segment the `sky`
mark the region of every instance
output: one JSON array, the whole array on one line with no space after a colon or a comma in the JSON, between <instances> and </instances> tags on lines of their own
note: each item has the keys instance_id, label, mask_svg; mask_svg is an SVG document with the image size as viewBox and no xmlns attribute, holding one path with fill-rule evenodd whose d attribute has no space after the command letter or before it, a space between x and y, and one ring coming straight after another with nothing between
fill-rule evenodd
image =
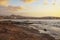
<instances>
[{"instance_id":1,"label":"sky","mask_svg":"<svg viewBox=\"0 0 60 40\"><path fill-rule=\"evenodd\" d=\"M47 16L55 16L60 17L60 0L0 0L0 5L7 6L20 7L23 9L19 9L17 12L16 10L14 14L18 13L17 14L19 15L26 16L38 17Z\"/></svg>"}]
</instances>

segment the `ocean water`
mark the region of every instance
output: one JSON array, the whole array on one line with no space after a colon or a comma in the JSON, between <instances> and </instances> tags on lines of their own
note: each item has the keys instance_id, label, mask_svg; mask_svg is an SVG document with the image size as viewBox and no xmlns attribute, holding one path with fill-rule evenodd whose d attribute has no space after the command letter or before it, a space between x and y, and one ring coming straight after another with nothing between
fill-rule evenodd
<instances>
[{"instance_id":1,"label":"ocean water","mask_svg":"<svg viewBox=\"0 0 60 40\"><path fill-rule=\"evenodd\" d=\"M45 19L47 20L39 19L26 19L28 20L24 19L21 21L29 21L35 23L28 26L38 30L40 33L45 33L50 35L56 38L56 39L60 39L60 20L59 19L57 20L49 20ZM45 28L47 31L44 31ZM22 20L17 20L20 21ZM15 21L16 21L16 20L15 19Z\"/></svg>"},{"instance_id":2,"label":"ocean water","mask_svg":"<svg viewBox=\"0 0 60 40\"><path fill-rule=\"evenodd\" d=\"M60 19L49 19L51 20L47 19L1 19L0 21L7 20L15 21L20 22L28 21L34 23L29 25L28 26L35 29L36 29L41 33L45 33L50 35L56 38L56 39L60 39ZM46 30L47 31L44 30L45 28ZM26 26L26 25L25 24L25 26Z\"/></svg>"}]
</instances>

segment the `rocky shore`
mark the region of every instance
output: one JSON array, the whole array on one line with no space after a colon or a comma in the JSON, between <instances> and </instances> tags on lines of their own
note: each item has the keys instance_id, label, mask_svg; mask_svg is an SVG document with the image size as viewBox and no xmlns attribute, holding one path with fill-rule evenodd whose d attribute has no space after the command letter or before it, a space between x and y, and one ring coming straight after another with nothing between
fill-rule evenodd
<instances>
[{"instance_id":1,"label":"rocky shore","mask_svg":"<svg viewBox=\"0 0 60 40\"><path fill-rule=\"evenodd\" d=\"M32 28L33 29L31 29L24 27L20 27L16 25L12 24L0 24L0 40L55 40L55 38L47 34L41 33L39 33L39 31Z\"/></svg>"}]
</instances>

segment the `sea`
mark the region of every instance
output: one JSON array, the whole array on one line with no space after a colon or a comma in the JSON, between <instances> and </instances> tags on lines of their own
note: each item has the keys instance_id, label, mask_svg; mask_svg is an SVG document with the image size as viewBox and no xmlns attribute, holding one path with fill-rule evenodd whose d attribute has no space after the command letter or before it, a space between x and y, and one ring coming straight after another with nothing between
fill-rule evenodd
<instances>
[{"instance_id":1,"label":"sea","mask_svg":"<svg viewBox=\"0 0 60 40\"><path fill-rule=\"evenodd\" d=\"M56 39L60 39L60 19L0 19L0 21L11 20L11 21L22 22L27 21L28 22L32 22L34 24L27 25L31 28L37 29L40 33L45 33L50 35L56 38ZM47 31L44 30L45 28L46 30Z\"/></svg>"}]
</instances>

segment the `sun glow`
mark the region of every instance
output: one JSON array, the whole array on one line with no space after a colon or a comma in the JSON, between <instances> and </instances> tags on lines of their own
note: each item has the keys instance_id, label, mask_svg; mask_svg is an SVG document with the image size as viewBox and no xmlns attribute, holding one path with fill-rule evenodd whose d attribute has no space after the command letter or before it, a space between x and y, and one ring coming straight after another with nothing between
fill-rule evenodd
<instances>
[{"instance_id":1,"label":"sun glow","mask_svg":"<svg viewBox=\"0 0 60 40\"><path fill-rule=\"evenodd\" d=\"M0 0L0 5L4 6L8 6L8 0Z\"/></svg>"},{"instance_id":2,"label":"sun glow","mask_svg":"<svg viewBox=\"0 0 60 40\"><path fill-rule=\"evenodd\" d=\"M32 7L32 9L25 10L24 12L26 12L27 10L28 14L26 13L27 14L22 14L20 15L24 15L28 16L26 15L31 16L39 17L42 16L59 16L60 18L60 7L59 3L60 5L60 0L51 0L50 2L47 0L45 0L43 4L44 5L39 5L35 7Z\"/></svg>"},{"instance_id":3,"label":"sun glow","mask_svg":"<svg viewBox=\"0 0 60 40\"><path fill-rule=\"evenodd\" d=\"M12 6L13 5L17 5L17 8L13 6L14 7L9 7L10 12L11 11L15 13L13 14L16 14L26 16L32 16L36 17L47 16L59 16L60 18L60 0L24 0L20 1L20 0L19 1L15 1L9 0L13 2L8 2L8 0L0 0L0 5L6 6L8 5ZM21 8L21 6L22 6L22 7ZM7 7L7 8L8 8L8 7Z\"/></svg>"}]
</instances>

